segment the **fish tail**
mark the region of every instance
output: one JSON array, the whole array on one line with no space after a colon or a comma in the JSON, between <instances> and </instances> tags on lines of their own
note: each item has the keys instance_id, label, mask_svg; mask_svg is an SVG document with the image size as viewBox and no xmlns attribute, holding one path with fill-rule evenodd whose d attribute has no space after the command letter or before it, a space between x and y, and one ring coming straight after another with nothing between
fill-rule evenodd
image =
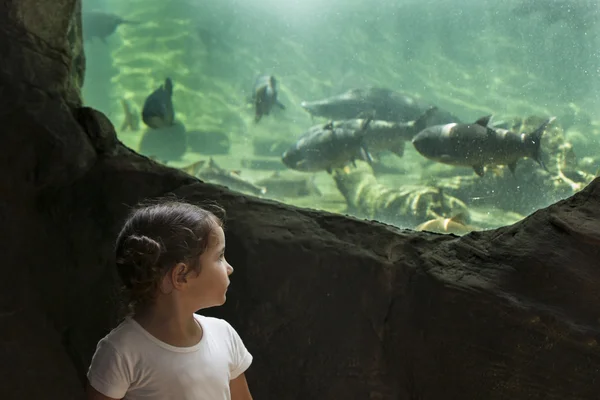
<instances>
[{"instance_id":1,"label":"fish tail","mask_svg":"<svg viewBox=\"0 0 600 400\"><path fill-rule=\"evenodd\" d=\"M548 125L557 118L553 117L547 120L543 123L534 131L528 134L527 137L528 144L530 147L531 154L530 155L539 165L547 171L547 169L543 161L543 156L541 148L541 139Z\"/></svg>"},{"instance_id":2,"label":"fish tail","mask_svg":"<svg viewBox=\"0 0 600 400\"><path fill-rule=\"evenodd\" d=\"M414 128L415 135L427 128L430 118L438 111L437 107L433 106L433 107L428 108L420 117L415 120L414 125L413 124Z\"/></svg>"},{"instance_id":3,"label":"fish tail","mask_svg":"<svg viewBox=\"0 0 600 400\"><path fill-rule=\"evenodd\" d=\"M173 91L173 85L172 81L170 77L167 77L165 80L164 87L166 91L167 91L169 95L172 95Z\"/></svg>"}]
</instances>

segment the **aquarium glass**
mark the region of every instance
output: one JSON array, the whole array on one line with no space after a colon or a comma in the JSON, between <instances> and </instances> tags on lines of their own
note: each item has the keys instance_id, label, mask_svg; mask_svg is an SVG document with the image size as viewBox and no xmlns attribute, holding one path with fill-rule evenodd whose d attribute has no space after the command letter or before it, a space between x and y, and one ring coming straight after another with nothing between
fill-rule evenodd
<instances>
[{"instance_id":1,"label":"aquarium glass","mask_svg":"<svg viewBox=\"0 0 600 400\"><path fill-rule=\"evenodd\" d=\"M384 222L402 228L459 234L511 224L583 189L598 174L600 125L596 113L600 97L599 51L600 15L596 1L581 0L193 0L84 0L83 8L86 60L83 102L105 113L114 125L120 140L132 149L156 161L239 192L288 204Z\"/></svg>"}]
</instances>

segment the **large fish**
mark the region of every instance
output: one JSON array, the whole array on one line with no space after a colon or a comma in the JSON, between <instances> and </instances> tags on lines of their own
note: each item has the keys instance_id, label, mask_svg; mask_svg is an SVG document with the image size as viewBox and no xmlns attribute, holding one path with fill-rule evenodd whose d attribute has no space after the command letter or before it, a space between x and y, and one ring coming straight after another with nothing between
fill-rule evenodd
<instances>
[{"instance_id":1,"label":"large fish","mask_svg":"<svg viewBox=\"0 0 600 400\"><path fill-rule=\"evenodd\" d=\"M275 77L271 75L262 75L257 78L255 82L252 95L252 99L255 110L255 122L259 122L262 117L266 115L269 115L273 106L277 106L282 109L286 108L278 99L277 81Z\"/></svg>"},{"instance_id":2,"label":"large fish","mask_svg":"<svg viewBox=\"0 0 600 400\"><path fill-rule=\"evenodd\" d=\"M415 120L426 110L431 106L421 102L415 98L408 95L383 88L369 87L352 89L338 95L315 101L303 101L300 106L314 117L322 117L334 120L340 120L362 118L369 115L378 120L397 122L406 122ZM437 109L436 113L429 122L431 125L455 122L460 122L458 118L443 110Z\"/></svg>"},{"instance_id":3,"label":"large fish","mask_svg":"<svg viewBox=\"0 0 600 400\"><path fill-rule=\"evenodd\" d=\"M556 117L549 118L534 131L528 134L518 134L505 129L494 129L488 126L491 116L485 116L470 124L459 124L453 123L428 127L416 135L411 142L420 154L427 158L441 163L458 166L471 166L479 177L484 175L484 167L490 165L507 165L513 174L518 160L527 157L532 158L545 169L542 159L540 144L542 136L546 128Z\"/></svg>"},{"instance_id":4,"label":"large fish","mask_svg":"<svg viewBox=\"0 0 600 400\"><path fill-rule=\"evenodd\" d=\"M173 90L173 84L171 78L166 78L164 84L152 92L146 99L143 106L142 114L142 118L145 124L149 127L155 129L161 128L173 125L175 114L172 100Z\"/></svg>"},{"instance_id":5,"label":"large fish","mask_svg":"<svg viewBox=\"0 0 600 400\"><path fill-rule=\"evenodd\" d=\"M289 168L305 172L314 172L324 170L330 173L334 168L342 168L358 159L372 163L372 153L378 153L384 151L391 151L399 156L403 155L405 142L410 140L427 126L427 121L436 110L434 106L421 115L417 120L406 123L366 119L355 119L339 121L333 121L311 127L294 145L283 153L282 158L283 163Z\"/></svg>"}]
</instances>

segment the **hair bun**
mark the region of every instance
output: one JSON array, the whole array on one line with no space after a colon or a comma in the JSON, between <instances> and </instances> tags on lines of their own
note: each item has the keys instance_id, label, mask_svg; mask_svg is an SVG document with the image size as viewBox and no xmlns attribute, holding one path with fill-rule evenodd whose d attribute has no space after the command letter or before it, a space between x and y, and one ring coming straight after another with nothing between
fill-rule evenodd
<instances>
[{"instance_id":1,"label":"hair bun","mask_svg":"<svg viewBox=\"0 0 600 400\"><path fill-rule=\"evenodd\" d=\"M162 251L162 247L160 243L150 237L143 235L130 235L123 241L122 252L118 258L118 263L127 264L151 266L155 265L157 263Z\"/></svg>"}]
</instances>

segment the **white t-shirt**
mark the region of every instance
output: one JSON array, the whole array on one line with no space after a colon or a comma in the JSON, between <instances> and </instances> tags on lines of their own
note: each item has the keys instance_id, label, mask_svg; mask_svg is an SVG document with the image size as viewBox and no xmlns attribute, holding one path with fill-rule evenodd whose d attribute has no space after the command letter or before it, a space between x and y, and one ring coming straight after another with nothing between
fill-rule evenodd
<instances>
[{"instance_id":1,"label":"white t-shirt","mask_svg":"<svg viewBox=\"0 0 600 400\"><path fill-rule=\"evenodd\" d=\"M161 341L153 336L134 320L128 317L99 342L88 372L88 378L92 387L106 396L117 399L138 400L230 400L229 382L242 374L251 364L252 356L247 350L238 334L226 320L194 314L203 331L203 336L199 343L190 347L175 347Z\"/></svg>"}]
</instances>

